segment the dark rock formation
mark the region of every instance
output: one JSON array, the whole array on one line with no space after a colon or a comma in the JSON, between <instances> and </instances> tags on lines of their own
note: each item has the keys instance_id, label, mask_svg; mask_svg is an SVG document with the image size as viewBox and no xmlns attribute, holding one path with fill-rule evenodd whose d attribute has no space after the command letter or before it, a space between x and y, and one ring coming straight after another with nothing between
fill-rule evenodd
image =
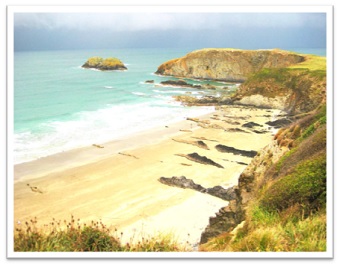
<instances>
[{"instance_id":1,"label":"dark rock formation","mask_svg":"<svg viewBox=\"0 0 340 267\"><path fill-rule=\"evenodd\" d=\"M228 201L232 200L236 198L236 194L235 193L234 187L229 187L231 188L226 189L221 186L214 186L214 187L206 189L206 193L211 195Z\"/></svg>"},{"instance_id":2,"label":"dark rock formation","mask_svg":"<svg viewBox=\"0 0 340 267\"><path fill-rule=\"evenodd\" d=\"M196 85L190 84L186 82L183 80L169 80L165 81L159 82L163 85L178 86L180 87L191 88L200 89L203 87L200 85Z\"/></svg>"},{"instance_id":3,"label":"dark rock formation","mask_svg":"<svg viewBox=\"0 0 340 267\"><path fill-rule=\"evenodd\" d=\"M172 178L161 177L157 180L162 183L171 186L188 189L192 189L202 193L210 194L211 195L222 199L228 201L232 200L236 198L236 194L234 188L232 187L226 189L220 186L216 186L211 188L204 188L204 187L200 185L195 183L192 179L188 179L184 176L180 176L180 177L173 176Z\"/></svg>"},{"instance_id":4,"label":"dark rock formation","mask_svg":"<svg viewBox=\"0 0 340 267\"><path fill-rule=\"evenodd\" d=\"M253 122L249 122L244 124L241 126L247 128L251 129L251 131L257 134L261 134L268 133L268 131L262 128L263 126L259 124Z\"/></svg>"},{"instance_id":5,"label":"dark rock formation","mask_svg":"<svg viewBox=\"0 0 340 267\"><path fill-rule=\"evenodd\" d=\"M276 129L278 129L286 126L292 123L292 121L288 119L284 118L283 119L279 119L274 121L270 121L266 122L266 124L275 128Z\"/></svg>"},{"instance_id":6,"label":"dark rock formation","mask_svg":"<svg viewBox=\"0 0 340 267\"><path fill-rule=\"evenodd\" d=\"M240 194L237 188L235 188L234 191L236 199L230 201L228 206L222 208L217 212L215 217L209 217L209 224L201 235L200 244L206 243L209 239L217 236L224 233L229 232L245 219L245 213L242 209L240 203L241 202L240 198Z\"/></svg>"},{"instance_id":7,"label":"dark rock formation","mask_svg":"<svg viewBox=\"0 0 340 267\"><path fill-rule=\"evenodd\" d=\"M249 164L242 162L238 161L234 161L227 159L222 159L225 161L232 162L242 165L246 165L246 166Z\"/></svg>"},{"instance_id":8,"label":"dark rock formation","mask_svg":"<svg viewBox=\"0 0 340 267\"><path fill-rule=\"evenodd\" d=\"M220 168L224 168L223 166L204 156L200 156L199 154L195 152L196 153L186 154L175 154L178 156L184 157L188 159L189 160L199 163L207 165L211 165Z\"/></svg>"},{"instance_id":9,"label":"dark rock formation","mask_svg":"<svg viewBox=\"0 0 340 267\"><path fill-rule=\"evenodd\" d=\"M203 149L209 150L209 147L204 142L200 140L196 141L190 141L181 139L177 139L173 138L172 140L177 142L193 145L199 147Z\"/></svg>"},{"instance_id":10,"label":"dark rock formation","mask_svg":"<svg viewBox=\"0 0 340 267\"><path fill-rule=\"evenodd\" d=\"M235 155L239 155L247 157L251 157L252 158L256 156L257 152L258 151L250 150L251 151L237 149L233 147L226 146L224 145L219 144L214 147L220 152L227 153L231 153Z\"/></svg>"},{"instance_id":11,"label":"dark rock formation","mask_svg":"<svg viewBox=\"0 0 340 267\"><path fill-rule=\"evenodd\" d=\"M230 132L237 132L250 133L242 129L238 128L227 128L229 129L225 129L225 131Z\"/></svg>"},{"instance_id":12,"label":"dark rock formation","mask_svg":"<svg viewBox=\"0 0 340 267\"><path fill-rule=\"evenodd\" d=\"M195 190L199 192L204 193L206 192L206 189L200 185L195 183L194 183L192 179L188 179L184 176L176 177L178 176L174 176L171 178L161 177L158 179L159 181L160 182L167 185L182 188L187 188Z\"/></svg>"},{"instance_id":13,"label":"dark rock formation","mask_svg":"<svg viewBox=\"0 0 340 267\"><path fill-rule=\"evenodd\" d=\"M154 80L146 80L145 83L154 83Z\"/></svg>"},{"instance_id":14,"label":"dark rock formation","mask_svg":"<svg viewBox=\"0 0 340 267\"><path fill-rule=\"evenodd\" d=\"M270 132L266 130L258 130L254 129L256 130L251 130L255 133L260 134L264 134Z\"/></svg>"},{"instance_id":15,"label":"dark rock formation","mask_svg":"<svg viewBox=\"0 0 340 267\"><path fill-rule=\"evenodd\" d=\"M211 90L216 90L216 88L215 86L208 83L209 84L200 84L202 85L196 84L192 84L185 82L187 81L181 80L168 80L160 82L160 84L165 85L176 86L186 88L202 89Z\"/></svg>"},{"instance_id":16,"label":"dark rock formation","mask_svg":"<svg viewBox=\"0 0 340 267\"><path fill-rule=\"evenodd\" d=\"M241 126L243 127L251 128L260 126L262 125L253 122L249 122L244 124Z\"/></svg>"}]
</instances>

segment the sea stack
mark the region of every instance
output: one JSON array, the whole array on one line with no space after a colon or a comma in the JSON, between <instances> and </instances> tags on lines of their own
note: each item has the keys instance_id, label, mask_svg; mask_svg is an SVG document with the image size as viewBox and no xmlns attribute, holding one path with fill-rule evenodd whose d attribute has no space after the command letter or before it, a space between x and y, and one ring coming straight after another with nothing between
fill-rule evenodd
<instances>
[{"instance_id":1,"label":"sea stack","mask_svg":"<svg viewBox=\"0 0 340 267\"><path fill-rule=\"evenodd\" d=\"M92 68L100 70L126 70L127 68L123 63L121 60L112 57L104 59L101 57L91 57L81 66L84 68Z\"/></svg>"}]
</instances>

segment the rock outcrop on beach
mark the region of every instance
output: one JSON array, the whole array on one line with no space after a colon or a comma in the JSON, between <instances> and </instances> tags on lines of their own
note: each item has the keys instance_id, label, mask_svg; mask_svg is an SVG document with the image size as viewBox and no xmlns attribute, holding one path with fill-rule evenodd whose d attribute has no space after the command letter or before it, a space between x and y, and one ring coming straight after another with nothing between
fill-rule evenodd
<instances>
[{"instance_id":1,"label":"rock outcrop on beach","mask_svg":"<svg viewBox=\"0 0 340 267\"><path fill-rule=\"evenodd\" d=\"M161 177L157 180L160 182L167 185L186 189L192 189L202 193L210 194L210 195L229 201L233 200L236 198L236 194L233 187L228 188L226 189L221 186L216 186L209 188L205 188L199 184L196 184L193 180L189 179L188 179L184 176L177 177L177 176L170 177L172 178Z\"/></svg>"},{"instance_id":2,"label":"rock outcrop on beach","mask_svg":"<svg viewBox=\"0 0 340 267\"><path fill-rule=\"evenodd\" d=\"M214 147L220 152L225 153L231 153L235 155L239 155L247 157L251 157L252 158L256 156L257 152L257 151L250 150L252 151L244 150L236 149L236 148L219 144Z\"/></svg>"},{"instance_id":3,"label":"rock outcrop on beach","mask_svg":"<svg viewBox=\"0 0 340 267\"><path fill-rule=\"evenodd\" d=\"M224 168L223 166L206 157L207 156L202 156L195 152L194 153L188 154L177 154L175 155L183 157L187 158L187 159L201 164L210 165L220 168Z\"/></svg>"},{"instance_id":4,"label":"rock outcrop on beach","mask_svg":"<svg viewBox=\"0 0 340 267\"><path fill-rule=\"evenodd\" d=\"M179 77L193 78L198 79L207 79L234 82L244 82L249 75L259 71L264 68L282 68L301 62L306 59L302 56L291 52L274 49L275 50L250 50L228 49L204 49L200 50L194 51L180 58L170 60L160 65L155 74Z\"/></svg>"},{"instance_id":5,"label":"rock outcrop on beach","mask_svg":"<svg viewBox=\"0 0 340 267\"><path fill-rule=\"evenodd\" d=\"M81 66L84 68L92 68L100 70L126 70L127 68L123 63L122 61L116 58L112 58L112 57L104 59L100 57L91 57Z\"/></svg>"}]
</instances>

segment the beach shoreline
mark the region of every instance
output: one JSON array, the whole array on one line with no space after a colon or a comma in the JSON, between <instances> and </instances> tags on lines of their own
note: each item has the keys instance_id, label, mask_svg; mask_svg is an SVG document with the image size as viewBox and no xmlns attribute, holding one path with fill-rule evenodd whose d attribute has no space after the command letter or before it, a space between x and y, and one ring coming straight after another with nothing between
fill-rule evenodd
<instances>
[{"instance_id":1,"label":"beach shoreline","mask_svg":"<svg viewBox=\"0 0 340 267\"><path fill-rule=\"evenodd\" d=\"M192 122L183 117L183 120L166 124L137 132L102 143L95 143L91 145L64 151L26 162L14 164L14 181L23 180L27 180L42 176L54 171L59 171L91 163L91 162L98 161L124 151L137 149L139 147L154 144L173 136L179 135L184 132L194 130L199 128ZM213 115L215 111L210 112L196 117L194 117L203 120L208 118Z\"/></svg>"},{"instance_id":2,"label":"beach shoreline","mask_svg":"<svg viewBox=\"0 0 340 267\"><path fill-rule=\"evenodd\" d=\"M227 188L237 184L239 175L250 162L252 158L230 153L222 153L213 147L218 144L229 145L241 150L260 150L272 140L273 132L264 124L277 116L281 111L246 107L229 106L217 108L214 112L202 116L155 128L117 140L106 143L56 154L31 162L21 164L14 166L14 224L36 217L39 225L48 224L54 218L62 221L74 216L84 222L99 220L124 232L124 243L137 236L171 232L182 242L187 243L192 247L196 247L202 232L208 223L210 217L228 202L212 196L191 190L167 186L157 181L161 177L184 176L205 187L221 186ZM223 168L193 162L181 156L196 153L221 164ZM266 130L262 133L256 133L250 128L242 127L247 122L256 123ZM209 149L204 149L193 144L198 140L204 142ZM39 188L40 192L34 192L31 187Z\"/></svg>"}]
</instances>

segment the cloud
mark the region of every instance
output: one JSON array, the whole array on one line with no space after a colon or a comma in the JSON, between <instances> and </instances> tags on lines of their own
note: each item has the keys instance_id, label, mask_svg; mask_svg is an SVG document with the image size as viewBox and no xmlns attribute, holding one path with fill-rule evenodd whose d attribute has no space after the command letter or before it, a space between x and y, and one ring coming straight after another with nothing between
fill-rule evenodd
<instances>
[{"instance_id":1,"label":"cloud","mask_svg":"<svg viewBox=\"0 0 340 267\"><path fill-rule=\"evenodd\" d=\"M227 29L231 27L248 28L296 28L300 27L319 28L325 28L326 24L326 15L321 13L15 13L14 19L15 27L22 27L40 29L60 29L83 30L81 31L100 29L114 31L135 31L158 30L172 30L176 29L189 30Z\"/></svg>"}]
</instances>

